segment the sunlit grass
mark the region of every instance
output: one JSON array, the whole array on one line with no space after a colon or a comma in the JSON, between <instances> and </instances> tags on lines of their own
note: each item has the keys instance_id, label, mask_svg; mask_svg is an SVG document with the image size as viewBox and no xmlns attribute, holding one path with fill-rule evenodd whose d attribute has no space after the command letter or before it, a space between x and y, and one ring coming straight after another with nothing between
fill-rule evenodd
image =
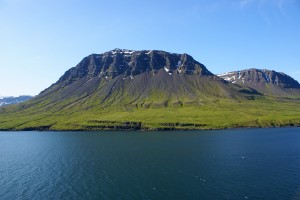
<instances>
[{"instance_id":1,"label":"sunlit grass","mask_svg":"<svg viewBox=\"0 0 300 200\"><path fill-rule=\"evenodd\" d=\"M5 112L0 113L0 129L5 130L30 130L34 129L67 130L92 130L115 129L143 129L147 130L164 129L217 129L241 127L258 127L281 126L296 126L300 125L300 111L299 100L263 98L257 100L239 101L241 102L227 100L213 101L202 103L198 105L186 105L174 107L170 106L157 108L145 108L138 106L133 106L129 109L122 106L112 106L105 109L97 109L97 107L89 109L84 109L73 107L59 110L56 106L48 111L42 112L34 109L16 112L9 114Z\"/></svg>"}]
</instances>

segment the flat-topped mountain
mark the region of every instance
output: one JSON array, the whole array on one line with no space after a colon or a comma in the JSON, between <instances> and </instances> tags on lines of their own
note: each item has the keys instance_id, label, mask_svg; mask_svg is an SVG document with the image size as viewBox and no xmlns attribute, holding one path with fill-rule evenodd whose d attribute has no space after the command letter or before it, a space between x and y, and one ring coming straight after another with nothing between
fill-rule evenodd
<instances>
[{"instance_id":1,"label":"flat-topped mountain","mask_svg":"<svg viewBox=\"0 0 300 200\"><path fill-rule=\"evenodd\" d=\"M213 74L202 64L195 60L189 54L178 54L155 50L147 50L137 51L121 49L114 50L99 54L93 54L86 57L75 66L64 73L59 80L30 100L16 105L0 107L0 130L118 130L122 129L146 130L161 129L165 130L184 129L205 129L235 127L257 127L266 126L295 125L300 124L299 111L299 100L297 94L293 95L298 88L297 82L293 81L284 75L271 72L255 70L228 73L219 77ZM268 84L276 88L276 96L280 90L281 98L273 97L264 94ZM276 119L277 113L281 113L283 117L279 116L280 122ZM263 85L260 87L253 87L257 85Z\"/></svg>"},{"instance_id":2,"label":"flat-topped mountain","mask_svg":"<svg viewBox=\"0 0 300 200\"><path fill-rule=\"evenodd\" d=\"M219 98L240 99L248 98L249 93L258 93L253 90L231 84L214 75L202 64L193 59L189 54L176 54L163 51L151 50L136 51L130 50L115 49L101 54L93 54L84 58L78 65L70 69L54 84L42 92L37 98L51 100L51 105L58 105L62 106L66 103L66 107L74 106L76 107L79 103L88 107L99 107L103 108L113 105L121 105L141 107L163 107L173 105L180 105L193 102L197 104L202 101ZM73 98L73 102L68 101Z\"/></svg>"},{"instance_id":3,"label":"flat-topped mountain","mask_svg":"<svg viewBox=\"0 0 300 200\"><path fill-rule=\"evenodd\" d=\"M248 69L244 70L229 72L222 74L216 75L229 82L243 86L249 87L254 89L260 92L275 96L288 96L292 95L296 93L300 94L300 84L295 80L291 77L281 72L277 72L273 70L261 69L257 69L251 68L253 69Z\"/></svg>"}]
</instances>

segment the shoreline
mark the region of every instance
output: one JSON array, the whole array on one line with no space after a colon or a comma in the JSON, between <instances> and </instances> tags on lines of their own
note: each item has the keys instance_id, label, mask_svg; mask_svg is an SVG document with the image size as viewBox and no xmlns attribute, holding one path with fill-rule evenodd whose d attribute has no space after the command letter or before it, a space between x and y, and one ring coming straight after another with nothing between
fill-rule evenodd
<instances>
[{"instance_id":1,"label":"shoreline","mask_svg":"<svg viewBox=\"0 0 300 200\"><path fill-rule=\"evenodd\" d=\"M299 128L300 124L295 124L297 125L290 125L270 126L248 126L230 127L226 127L220 128L222 127L202 128L183 128L169 127L159 128L161 127L153 128L155 127L147 128L136 129L134 128L126 128L128 129L122 128L105 128L99 129L101 128L95 129L51 129L43 127L36 127L20 129L1 129L0 127L0 132L7 132L14 131L12 132L26 131L53 132L57 132L61 131L72 132L72 131L77 132L84 132L111 131L127 131L142 132L146 132L163 131L161 132L168 131L199 131L220 130L225 130L246 129L256 129L277 128Z\"/></svg>"}]
</instances>

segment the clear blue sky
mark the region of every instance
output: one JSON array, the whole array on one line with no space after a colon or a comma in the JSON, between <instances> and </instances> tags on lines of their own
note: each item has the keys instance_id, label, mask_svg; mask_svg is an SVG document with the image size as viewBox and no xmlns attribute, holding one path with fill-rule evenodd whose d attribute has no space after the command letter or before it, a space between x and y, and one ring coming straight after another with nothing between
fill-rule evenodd
<instances>
[{"instance_id":1,"label":"clear blue sky","mask_svg":"<svg viewBox=\"0 0 300 200\"><path fill-rule=\"evenodd\" d=\"M154 0L148 1L134 0L5 0L0 0L0 96L14 96L26 94L35 95L55 82L65 71L74 66L84 57L93 53L101 53L116 48L123 48L137 50L148 50L152 49L163 50L176 53L188 53L214 73L218 73L249 68L264 68L284 72L300 82L300 0L171 0Z\"/></svg>"}]
</instances>

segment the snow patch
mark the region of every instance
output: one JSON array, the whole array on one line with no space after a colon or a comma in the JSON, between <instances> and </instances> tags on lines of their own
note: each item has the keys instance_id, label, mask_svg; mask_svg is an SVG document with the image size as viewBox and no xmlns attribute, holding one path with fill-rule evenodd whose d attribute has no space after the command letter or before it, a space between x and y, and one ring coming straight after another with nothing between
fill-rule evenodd
<instances>
[{"instance_id":1,"label":"snow patch","mask_svg":"<svg viewBox=\"0 0 300 200\"><path fill-rule=\"evenodd\" d=\"M152 50L148 52L145 54L150 54L152 51Z\"/></svg>"},{"instance_id":2,"label":"snow patch","mask_svg":"<svg viewBox=\"0 0 300 200\"><path fill-rule=\"evenodd\" d=\"M126 50L122 53L127 54L131 54L135 52L136 51L130 50Z\"/></svg>"},{"instance_id":3,"label":"snow patch","mask_svg":"<svg viewBox=\"0 0 300 200\"><path fill-rule=\"evenodd\" d=\"M264 73L262 73L267 83L270 83L270 78Z\"/></svg>"},{"instance_id":4,"label":"snow patch","mask_svg":"<svg viewBox=\"0 0 300 200\"><path fill-rule=\"evenodd\" d=\"M218 74L217 76L219 77L226 76L234 74L234 72L227 72L229 73Z\"/></svg>"},{"instance_id":5,"label":"snow patch","mask_svg":"<svg viewBox=\"0 0 300 200\"><path fill-rule=\"evenodd\" d=\"M133 77L134 76L130 75L130 78L133 79Z\"/></svg>"},{"instance_id":6,"label":"snow patch","mask_svg":"<svg viewBox=\"0 0 300 200\"><path fill-rule=\"evenodd\" d=\"M116 49L111 51L110 51L113 55L117 53L126 54L131 54L135 52L136 51L124 49Z\"/></svg>"},{"instance_id":7,"label":"snow patch","mask_svg":"<svg viewBox=\"0 0 300 200\"><path fill-rule=\"evenodd\" d=\"M165 66L164 68L166 72L167 72L171 71Z\"/></svg>"},{"instance_id":8,"label":"snow patch","mask_svg":"<svg viewBox=\"0 0 300 200\"><path fill-rule=\"evenodd\" d=\"M167 73L170 75L172 75L172 73Z\"/></svg>"},{"instance_id":9,"label":"snow patch","mask_svg":"<svg viewBox=\"0 0 300 200\"><path fill-rule=\"evenodd\" d=\"M240 71L237 73L239 74L238 79L241 79L242 76Z\"/></svg>"},{"instance_id":10,"label":"snow patch","mask_svg":"<svg viewBox=\"0 0 300 200\"><path fill-rule=\"evenodd\" d=\"M236 77L234 76L230 77L224 77L224 80L231 82L236 80Z\"/></svg>"}]
</instances>

